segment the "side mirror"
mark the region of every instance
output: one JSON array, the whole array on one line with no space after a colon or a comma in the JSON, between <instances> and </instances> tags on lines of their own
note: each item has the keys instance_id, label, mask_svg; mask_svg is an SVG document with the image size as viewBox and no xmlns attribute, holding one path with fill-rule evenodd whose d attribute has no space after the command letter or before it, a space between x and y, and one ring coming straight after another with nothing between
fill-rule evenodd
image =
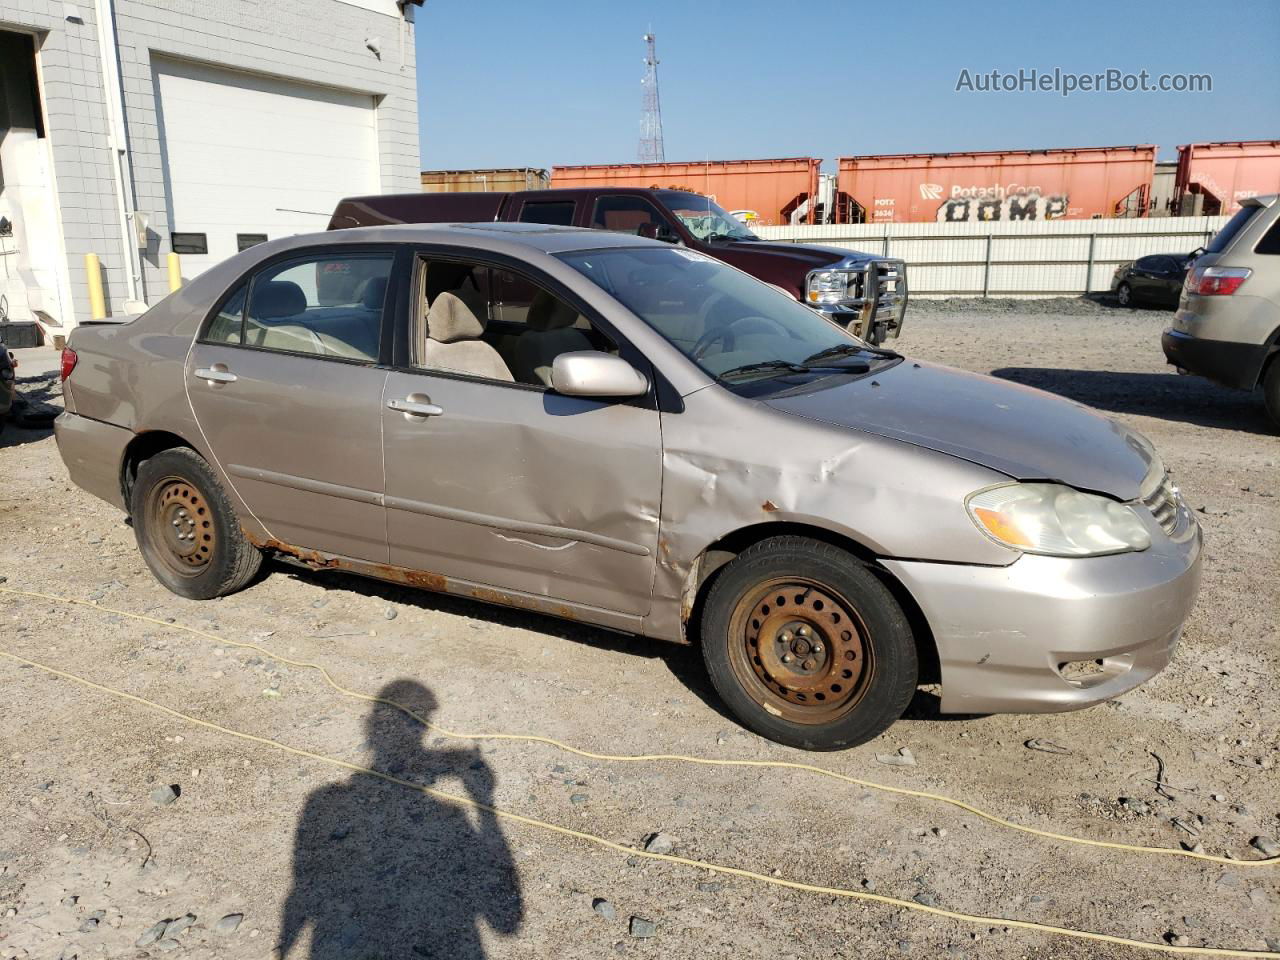
<instances>
[{"instance_id":1,"label":"side mirror","mask_svg":"<svg viewBox=\"0 0 1280 960\"><path fill-rule=\"evenodd\" d=\"M568 396L624 398L643 395L649 388L648 378L622 358L598 351L566 352L555 357L552 368L552 387L558 393Z\"/></svg>"},{"instance_id":2,"label":"side mirror","mask_svg":"<svg viewBox=\"0 0 1280 960\"><path fill-rule=\"evenodd\" d=\"M646 222L639 225L637 229L637 235L649 239L653 239L668 243L675 244L679 243L679 238L668 224L662 223Z\"/></svg>"}]
</instances>

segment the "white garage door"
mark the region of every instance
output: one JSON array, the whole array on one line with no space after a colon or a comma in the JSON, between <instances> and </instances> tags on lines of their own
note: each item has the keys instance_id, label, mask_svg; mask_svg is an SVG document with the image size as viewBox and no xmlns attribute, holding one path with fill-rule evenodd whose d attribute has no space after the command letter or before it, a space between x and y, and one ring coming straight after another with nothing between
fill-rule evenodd
<instances>
[{"instance_id":1,"label":"white garage door","mask_svg":"<svg viewBox=\"0 0 1280 960\"><path fill-rule=\"evenodd\" d=\"M188 244L207 243L207 254L182 254L183 275L190 277L233 254L256 237L276 237L325 229L334 204L344 196L379 192L375 103L370 96L190 63L156 59L154 69L160 104L160 135L171 204L171 231Z\"/></svg>"}]
</instances>

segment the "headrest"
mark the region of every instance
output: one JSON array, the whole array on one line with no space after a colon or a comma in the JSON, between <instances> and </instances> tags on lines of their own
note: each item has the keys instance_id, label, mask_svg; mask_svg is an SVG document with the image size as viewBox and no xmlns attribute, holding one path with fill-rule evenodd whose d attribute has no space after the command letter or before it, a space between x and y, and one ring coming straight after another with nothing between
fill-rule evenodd
<instances>
[{"instance_id":1,"label":"headrest","mask_svg":"<svg viewBox=\"0 0 1280 960\"><path fill-rule=\"evenodd\" d=\"M388 278L384 276L376 276L366 280L362 295L362 306L369 310L381 310L383 305L388 284Z\"/></svg>"},{"instance_id":2,"label":"headrest","mask_svg":"<svg viewBox=\"0 0 1280 960\"><path fill-rule=\"evenodd\" d=\"M278 280L254 284L249 314L257 319L266 319L291 317L304 312L307 305L305 296L300 286L295 282Z\"/></svg>"},{"instance_id":3,"label":"headrest","mask_svg":"<svg viewBox=\"0 0 1280 960\"><path fill-rule=\"evenodd\" d=\"M545 291L540 290L534 297L530 304L527 315L527 324L530 329L536 331L550 331L570 327L574 325L578 317L577 311Z\"/></svg>"},{"instance_id":4,"label":"headrest","mask_svg":"<svg viewBox=\"0 0 1280 960\"><path fill-rule=\"evenodd\" d=\"M452 292L444 292L439 294L431 305L427 317L428 336L431 340L443 343L479 339L484 332L485 324L458 295Z\"/></svg>"}]
</instances>

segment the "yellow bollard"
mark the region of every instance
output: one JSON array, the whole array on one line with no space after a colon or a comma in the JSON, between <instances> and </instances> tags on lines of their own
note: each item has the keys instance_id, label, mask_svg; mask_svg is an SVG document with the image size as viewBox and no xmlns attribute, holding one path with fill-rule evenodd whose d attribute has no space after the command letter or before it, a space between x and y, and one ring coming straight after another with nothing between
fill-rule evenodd
<instances>
[{"instance_id":1,"label":"yellow bollard","mask_svg":"<svg viewBox=\"0 0 1280 960\"><path fill-rule=\"evenodd\" d=\"M183 283L181 273L180 258L178 254L170 252L167 256L168 281L170 292L174 292L180 289Z\"/></svg>"},{"instance_id":2,"label":"yellow bollard","mask_svg":"<svg viewBox=\"0 0 1280 960\"><path fill-rule=\"evenodd\" d=\"M85 258L85 265L90 307L90 318L96 320L106 319L106 310L101 265L98 256L93 253L86 253Z\"/></svg>"}]
</instances>

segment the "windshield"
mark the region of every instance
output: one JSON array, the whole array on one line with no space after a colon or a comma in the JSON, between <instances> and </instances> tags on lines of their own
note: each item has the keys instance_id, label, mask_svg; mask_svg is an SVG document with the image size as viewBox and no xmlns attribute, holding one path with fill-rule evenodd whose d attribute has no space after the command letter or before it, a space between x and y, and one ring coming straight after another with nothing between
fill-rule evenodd
<instances>
[{"instance_id":1,"label":"windshield","mask_svg":"<svg viewBox=\"0 0 1280 960\"><path fill-rule=\"evenodd\" d=\"M658 191L657 196L663 205L679 219L695 238L701 241L728 240L756 241L758 237L709 198L681 191Z\"/></svg>"},{"instance_id":2,"label":"windshield","mask_svg":"<svg viewBox=\"0 0 1280 960\"><path fill-rule=\"evenodd\" d=\"M861 373L895 354L876 350L777 289L715 259L687 249L639 247L565 253L559 258L594 282L652 327L707 373L727 383L739 383L796 374Z\"/></svg>"}]
</instances>

